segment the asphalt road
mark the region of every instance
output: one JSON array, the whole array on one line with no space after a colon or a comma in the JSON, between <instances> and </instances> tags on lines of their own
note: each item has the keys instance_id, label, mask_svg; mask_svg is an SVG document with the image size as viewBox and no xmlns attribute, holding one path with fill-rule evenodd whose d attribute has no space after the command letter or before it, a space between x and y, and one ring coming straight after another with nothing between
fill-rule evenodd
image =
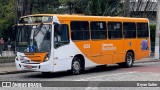
<instances>
[{"instance_id":1,"label":"asphalt road","mask_svg":"<svg viewBox=\"0 0 160 90\"><path fill-rule=\"evenodd\" d=\"M40 72L35 72L17 73L0 75L0 81L116 81L114 82L119 81L160 81L160 61L157 62L147 62L135 63L133 67L131 68L121 68L117 66L119 65L110 65L104 68L95 68L95 67L87 69L83 74L79 75L71 75L70 73L66 72L60 72L51 74L46 76L41 74ZM80 87L82 88L74 87L67 87L63 89L63 88L58 87L50 88L52 90L56 89L61 90L67 89L68 90L89 90L98 90L102 89L106 90L106 87L98 87L98 85L97 83L97 87ZM114 87L116 88L111 87L107 87L107 89L112 90L135 90L135 87L129 87L125 86L127 87ZM147 90L145 89L149 90L152 89L147 87L141 88L137 87L136 90ZM153 89L156 90L160 90L160 88L158 87L154 87ZM45 88L41 89L44 90L45 90ZM127 88L129 89L124 89ZM5 88L4 90L6 90ZM18 90L17 88L16 90ZM40 88L39 90L41 90Z\"/></svg>"}]
</instances>

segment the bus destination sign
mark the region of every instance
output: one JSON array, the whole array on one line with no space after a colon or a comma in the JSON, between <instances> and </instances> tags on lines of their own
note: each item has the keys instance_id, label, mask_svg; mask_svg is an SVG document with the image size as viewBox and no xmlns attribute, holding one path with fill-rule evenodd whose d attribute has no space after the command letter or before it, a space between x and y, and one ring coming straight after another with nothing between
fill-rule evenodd
<instances>
[{"instance_id":1,"label":"bus destination sign","mask_svg":"<svg viewBox=\"0 0 160 90\"><path fill-rule=\"evenodd\" d=\"M47 23L52 22L53 18L52 16L28 16L30 17L25 17L21 18L19 22L20 24L24 24L25 22L25 24L36 23Z\"/></svg>"}]
</instances>

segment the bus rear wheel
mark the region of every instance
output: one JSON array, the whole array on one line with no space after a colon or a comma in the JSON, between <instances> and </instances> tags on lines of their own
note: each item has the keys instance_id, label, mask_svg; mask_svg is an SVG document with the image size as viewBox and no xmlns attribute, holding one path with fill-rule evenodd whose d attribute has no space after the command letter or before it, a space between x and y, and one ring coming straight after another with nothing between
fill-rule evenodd
<instances>
[{"instance_id":1,"label":"bus rear wheel","mask_svg":"<svg viewBox=\"0 0 160 90\"><path fill-rule=\"evenodd\" d=\"M125 59L125 61L126 62L122 63L117 64L121 67L124 67L129 68L133 66L134 61L134 57L132 53L131 52L127 52Z\"/></svg>"},{"instance_id":2,"label":"bus rear wheel","mask_svg":"<svg viewBox=\"0 0 160 90\"><path fill-rule=\"evenodd\" d=\"M72 66L71 70L72 74L77 75L81 73L82 69L82 65L79 58L78 57L74 57L73 59Z\"/></svg>"}]
</instances>

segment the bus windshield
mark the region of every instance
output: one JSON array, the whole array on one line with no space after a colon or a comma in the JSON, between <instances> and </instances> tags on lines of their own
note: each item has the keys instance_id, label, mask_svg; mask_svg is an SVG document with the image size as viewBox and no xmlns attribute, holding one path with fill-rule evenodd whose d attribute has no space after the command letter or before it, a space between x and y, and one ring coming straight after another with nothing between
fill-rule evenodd
<instances>
[{"instance_id":1,"label":"bus windshield","mask_svg":"<svg viewBox=\"0 0 160 90\"><path fill-rule=\"evenodd\" d=\"M28 25L18 26L17 29L16 45L16 51L21 52L49 52L51 48L51 25L47 24L41 24L39 25Z\"/></svg>"}]
</instances>

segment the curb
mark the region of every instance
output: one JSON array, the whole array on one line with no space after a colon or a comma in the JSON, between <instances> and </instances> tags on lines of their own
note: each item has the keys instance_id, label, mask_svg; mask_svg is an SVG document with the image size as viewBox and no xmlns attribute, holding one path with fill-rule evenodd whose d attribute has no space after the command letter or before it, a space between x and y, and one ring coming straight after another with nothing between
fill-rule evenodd
<instances>
[{"instance_id":1,"label":"curb","mask_svg":"<svg viewBox=\"0 0 160 90\"><path fill-rule=\"evenodd\" d=\"M5 75L10 74L14 74L23 73L32 72L34 71L6 71L4 72L0 72L0 75Z\"/></svg>"},{"instance_id":2,"label":"curb","mask_svg":"<svg viewBox=\"0 0 160 90\"><path fill-rule=\"evenodd\" d=\"M160 61L156 60L152 60L154 61L136 61L133 63L145 63L156 62L160 62Z\"/></svg>"},{"instance_id":3,"label":"curb","mask_svg":"<svg viewBox=\"0 0 160 90\"><path fill-rule=\"evenodd\" d=\"M153 58L149 57L151 58L145 58L140 60L136 60L135 63L139 63L152 62L160 62L160 60Z\"/></svg>"}]
</instances>

